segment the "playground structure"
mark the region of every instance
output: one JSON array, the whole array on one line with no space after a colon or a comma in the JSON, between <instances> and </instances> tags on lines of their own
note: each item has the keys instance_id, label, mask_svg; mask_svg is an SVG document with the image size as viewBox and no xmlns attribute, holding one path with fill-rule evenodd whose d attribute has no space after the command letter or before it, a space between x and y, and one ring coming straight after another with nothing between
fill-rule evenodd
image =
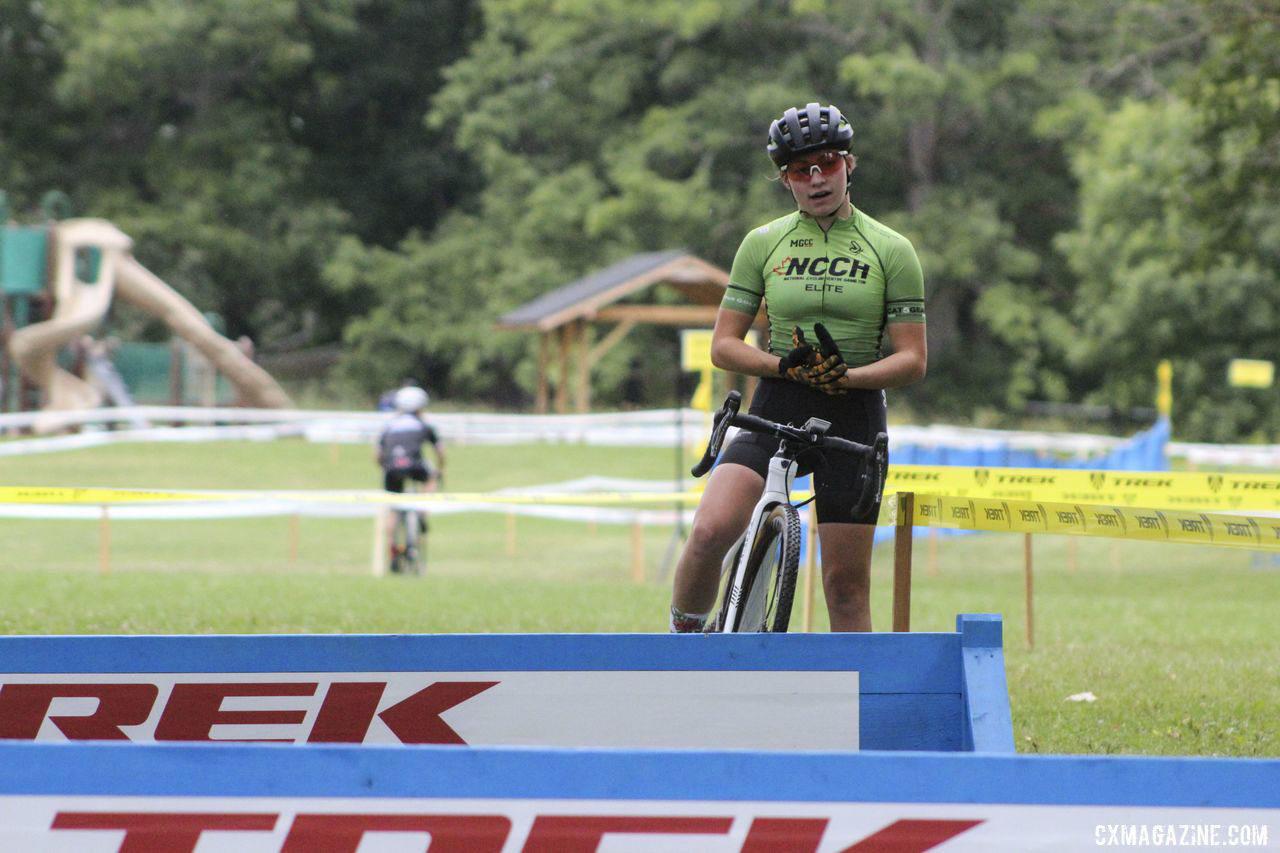
<instances>
[{"instance_id":1,"label":"playground structure","mask_svg":"<svg viewBox=\"0 0 1280 853\"><path fill-rule=\"evenodd\" d=\"M205 358L212 369L232 382L241 404L263 408L287 408L293 405L285 392L238 344L222 336L194 306L132 256L133 240L109 222L99 219L70 219L39 227L6 226L0 248L0 293L4 298L4 316L0 334L0 379L8 382L14 369L38 395L43 416L32 425L35 432L51 432L67 425L60 413L96 408L108 400L118 405L131 403L128 392L106 354L105 344L90 337L106 316L116 297L162 320L176 336ZM59 364L59 357L67 346L79 347L85 358L85 379ZM33 318L32 303L48 305L42 320ZM18 393L17 407L22 409L25 395Z\"/></svg>"}]
</instances>

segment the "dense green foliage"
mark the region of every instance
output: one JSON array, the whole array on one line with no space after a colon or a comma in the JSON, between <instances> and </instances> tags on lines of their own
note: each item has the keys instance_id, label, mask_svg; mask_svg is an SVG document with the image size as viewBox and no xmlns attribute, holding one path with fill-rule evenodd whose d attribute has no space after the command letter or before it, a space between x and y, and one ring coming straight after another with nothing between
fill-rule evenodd
<instances>
[{"instance_id":1,"label":"dense green foliage","mask_svg":"<svg viewBox=\"0 0 1280 853\"><path fill-rule=\"evenodd\" d=\"M186 294L271 349L342 342L339 376L370 394L412 371L447 398L522 406L533 384L532 336L494 331L500 313L630 253L682 246L726 268L745 231L789 209L762 150L766 123L786 107L814 99L838 104L855 122L854 202L914 240L926 271L931 378L898 396L923 416L967 417L976 411L1018 413L1029 400L1108 404L1122 410L1152 405L1156 362L1167 357L1175 364L1175 430L1180 438L1276 437L1280 405L1274 392L1227 388L1225 362L1234 356L1280 360L1280 189L1280 4L1275 0L734 0L632 3L594 0L63 0L56 5L0 0L0 184L29 218L48 188L67 190L80 214L110 217L137 240L137 255ZM605 404L670 402L674 332L638 329L596 367L596 397Z\"/></svg>"}]
</instances>

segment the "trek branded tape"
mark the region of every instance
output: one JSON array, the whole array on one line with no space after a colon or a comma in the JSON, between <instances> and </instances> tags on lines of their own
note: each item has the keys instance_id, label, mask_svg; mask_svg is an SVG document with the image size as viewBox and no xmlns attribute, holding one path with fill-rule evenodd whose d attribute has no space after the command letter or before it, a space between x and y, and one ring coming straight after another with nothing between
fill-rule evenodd
<instances>
[{"instance_id":1,"label":"trek branded tape","mask_svg":"<svg viewBox=\"0 0 1280 853\"><path fill-rule=\"evenodd\" d=\"M1044 500L1127 506L1149 506L1220 511L1253 510L1280 510L1280 474L1268 475L1209 472L1164 472L1068 469L890 465L885 492L923 492L960 497L1002 498L1018 500Z\"/></svg>"},{"instance_id":2,"label":"trek branded tape","mask_svg":"<svg viewBox=\"0 0 1280 853\"><path fill-rule=\"evenodd\" d=\"M1226 545L1280 551L1280 518L1080 502L1061 502L915 492L912 524L919 526L934 526L997 532L1051 533L1159 541ZM539 494L335 492L180 492L95 488L44 488L0 487L0 503L48 505L116 505L279 500L318 504L422 505L456 503L587 506L693 505L701 495L697 493L545 493ZM904 490L887 487L879 524L896 524L896 495ZM791 496L798 501L809 496L798 490Z\"/></svg>"},{"instance_id":3,"label":"trek branded tape","mask_svg":"<svg viewBox=\"0 0 1280 853\"><path fill-rule=\"evenodd\" d=\"M912 520L914 525L1000 532L1047 533L1242 547L1258 550L1280 551L1280 517L1263 517L1169 509L1159 509L1063 502L1025 501L929 494L914 494Z\"/></svg>"},{"instance_id":4,"label":"trek branded tape","mask_svg":"<svg viewBox=\"0 0 1280 853\"><path fill-rule=\"evenodd\" d=\"M1151 506L1212 511L1280 511L1280 474L1246 474L1199 472L1164 472L1031 468L890 465L885 493L904 491L947 495L956 497L1071 502L1125 506ZM375 491L198 491L54 487L0 487L0 504L99 504L183 501L285 500L308 503L384 504L470 502L556 505L606 505L695 504L700 497L700 487L690 492L582 493L463 493L455 492L392 494ZM793 498L808 497L797 490Z\"/></svg>"}]
</instances>

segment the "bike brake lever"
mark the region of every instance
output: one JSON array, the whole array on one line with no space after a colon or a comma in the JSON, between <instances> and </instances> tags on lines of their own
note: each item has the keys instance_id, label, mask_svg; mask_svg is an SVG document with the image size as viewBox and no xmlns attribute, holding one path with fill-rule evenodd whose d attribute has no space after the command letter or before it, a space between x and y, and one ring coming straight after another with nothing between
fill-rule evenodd
<instances>
[{"instance_id":1,"label":"bike brake lever","mask_svg":"<svg viewBox=\"0 0 1280 853\"><path fill-rule=\"evenodd\" d=\"M736 390L730 390L727 395L725 400L715 417L711 437L702 458L691 470L692 477L700 477L709 471L719 454L723 440L733 416L738 413L741 401L741 393Z\"/></svg>"},{"instance_id":2,"label":"bike brake lever","mask_svg":"<svg viewBox=\"0 0 1280 853\"><path fill-rule=\"evenodd\" d=\"M861 488L859 499L850 515L855 519L865 515L881 492L887 472L887 433L878 433L872 447L872 453L865 463L860 476Z\"/></svg>"}]
</instances>

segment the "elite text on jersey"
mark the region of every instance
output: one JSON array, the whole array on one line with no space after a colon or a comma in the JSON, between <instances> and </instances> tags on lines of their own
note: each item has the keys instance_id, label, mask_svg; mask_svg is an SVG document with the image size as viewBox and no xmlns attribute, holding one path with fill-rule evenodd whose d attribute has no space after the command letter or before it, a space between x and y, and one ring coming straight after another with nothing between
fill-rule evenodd
<instances>
[{"instance_id":1,"label":"elite text on jersey","mask_svg":"<svg viewBox=\"0 0 1280 853\"><path fill-rule=\"evenodd\" d=\"M810 331L816 322L824 323L835 339L848 365L857 367L878 360L885 324L901 322L924 323L923 275L914 248L906 238L855 208L847 219L836 220L826 232L807 214L796 211L750 232L739 247L721 307L754 315L763 300L766 304L770 330L769 352L782 356L792 348L791 331L795 325Z\"/></svg>"}]
</instances>

